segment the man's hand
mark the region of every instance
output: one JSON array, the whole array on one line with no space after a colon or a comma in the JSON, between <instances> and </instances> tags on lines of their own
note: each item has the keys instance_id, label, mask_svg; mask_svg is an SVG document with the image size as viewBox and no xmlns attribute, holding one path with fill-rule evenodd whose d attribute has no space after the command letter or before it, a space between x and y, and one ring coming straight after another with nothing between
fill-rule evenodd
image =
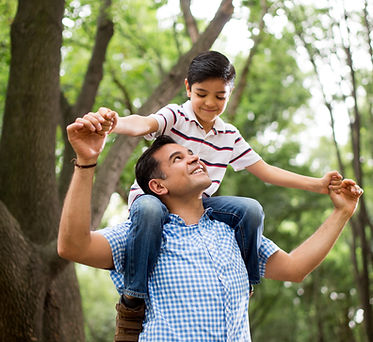
<instances>
[{"instance_id":1,"label":"man's hand","mask_svg":"<svg viewBox=\"0 0 373 342\"><path fill-rule=\"evenodd\" d=\"M355 211L360 197L363 193L363 189L360 188L353 180L349 179L345 179L341 182L341 186L338 193L334 191L330 191L330 196L336 209L338 210L342 210L351 217Z\"/></svg>"},{"instance_id":2,"label":"man's hand","mask_svg":"<svg viewBox=\"0 0 373 342\"><path fill-rule=\"evenodd\" d=\"M94 116L94 113L88 113L82 118L77 118L75 122L67 127L67 132L69 141L77 155L78 163L83 165L88 164L95 163L100 153L104 147L107 135L111 128L111 121L102 118L101 124L99 120L93 124L91 120ZM95 130L99 124L100 131Z\"/></svg>"}]
</instances>

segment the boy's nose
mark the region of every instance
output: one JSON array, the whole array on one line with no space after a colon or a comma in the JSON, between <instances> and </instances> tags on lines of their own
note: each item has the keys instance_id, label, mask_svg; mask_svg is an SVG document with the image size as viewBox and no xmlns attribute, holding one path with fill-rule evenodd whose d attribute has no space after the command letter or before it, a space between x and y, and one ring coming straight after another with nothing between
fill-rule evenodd
<instances>
[{"instance_id":1,"label":"boy's nose","mask_svg":"<svg viewBox=\"0 0 373 342\"><path fill-rule=\"evenodd\" d=\"M212 98L209 96L208 95L205 99L205 105L209 107L210 107L214 106L214 102Z\"/></svg>"}]
</instances>

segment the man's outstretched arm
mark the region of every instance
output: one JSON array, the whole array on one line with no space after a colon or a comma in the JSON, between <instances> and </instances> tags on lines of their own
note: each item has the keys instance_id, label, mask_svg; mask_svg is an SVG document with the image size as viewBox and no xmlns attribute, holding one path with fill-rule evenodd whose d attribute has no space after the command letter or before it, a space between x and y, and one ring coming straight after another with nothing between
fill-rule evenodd
<instances>
[{"instance_id":1,"label":"man's outstretched arm","mask_svg":"<svg viewBox=\"0 0 373 342\"><path fill-rule=\"evenodd\" d=\"M337 194L331 190L330 196L334 205L334 209L332 213L320 227L305 241L299 246L291 252L287 253L281 250L275 253L268 259L266 267L265 278L286 281L300 282L322 262L333 246L348 221L355 211L359 198L363 192L352 180L344 180L342 186L341 192Z\"/></svg>"},{"instance_id":2,"label":"man's outstretched arm","mask_svg":"<svg viewBox=\"0 0 373 342\"><path fill-rule=\"evenodd\" d=\"M66 196L62 212L60 223L58 239L58 254L62 257L69 260L100 268L113 268L113 263L111 251L108 241L101 234L91 231L91 199L93 180L95 167L83 168L75 166L75 168L70 186ZM67 131L70 142L77 156L76 164L85 166L95 164L99 155L103 148L105 143L106 133L97 134L90 129L81 119L77 119L77 121L67 127Z\"/></svg>"}]
</instances>

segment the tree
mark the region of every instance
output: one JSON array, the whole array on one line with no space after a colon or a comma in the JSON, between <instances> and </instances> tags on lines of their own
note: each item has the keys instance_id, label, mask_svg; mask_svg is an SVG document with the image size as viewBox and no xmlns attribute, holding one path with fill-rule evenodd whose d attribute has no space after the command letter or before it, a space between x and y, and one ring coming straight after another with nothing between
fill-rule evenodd
<instances>
[{"instance_id":1,"label":"tree","mask_svg":"<svg viewBox=\"0 0 373 342\"><path fill-rule=\"evenodd\" d=\"M106 50L113 34L113 25L110 8L112 4L110 0L103 1L98 19L95 43L80 92L73 106L60 91L60 70L62 38L62 22L65 6L64 0L19 0L17 13L11 26L11 58L0 148L0 235L1 239L0 266L0 337L2 341L84 341L83 325L79 291L73 265L57 257L56 248L56 239L62 200L72 171L70 161L71 153L65 139L65 150L62 171L57 181L55 159L56 131L60 123L64 132L65 124L72 121L75 115L92 110L102 77ZM209 49L233 13L232 0L223 0L214 18L190 49L176 61L170 71L166 72L159 85L140 109L139 113L149 113L170 101L182 84L186 69L192 57L203 50ZM122 137L117 139L99 170L95 184L94 221L98 225L110 197L116 186L122 169L138 140L128 141Z\"/></svg>"}]
</instances>

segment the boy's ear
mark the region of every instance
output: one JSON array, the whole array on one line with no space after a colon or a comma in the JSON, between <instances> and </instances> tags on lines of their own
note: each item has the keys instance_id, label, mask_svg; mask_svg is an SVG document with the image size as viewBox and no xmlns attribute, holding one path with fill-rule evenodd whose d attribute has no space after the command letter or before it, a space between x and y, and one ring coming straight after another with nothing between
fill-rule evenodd
<instances>
[{"instance_id":1,"label":"boy's ear","mask_svg":"<svg viewBox=\"0 0 373 342\"><path fill-rule=\"evenodd\" d=\"M188 98L189 97L191 97L191 89L187 80L187 79L186 77L184 81L185 85Z\"/></svg>"},{"instance_id":2,"label":"boy's ear","mask_svg":"<svg viewBox=\"0 0 373 342\"><path fill-rule=\"evenodd\" d=\"M149 182L149 189L157 195L160 196L164 195L168 193L168 189L164 186L161 179L151 179Z\"/></svg>"}]
</instances>

